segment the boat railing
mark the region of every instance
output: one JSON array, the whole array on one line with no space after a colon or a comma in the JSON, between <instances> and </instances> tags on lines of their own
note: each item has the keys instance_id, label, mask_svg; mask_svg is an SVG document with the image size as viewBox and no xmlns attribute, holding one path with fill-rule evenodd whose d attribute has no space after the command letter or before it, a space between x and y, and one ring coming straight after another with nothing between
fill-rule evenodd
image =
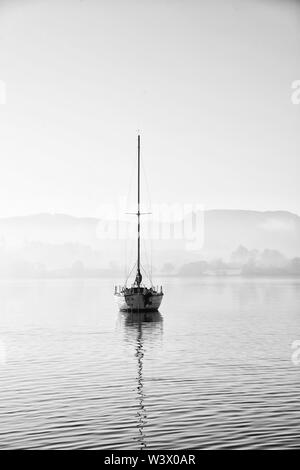
<instances>
[{"instance_id":1,"label":"boat railing","mask_svg":"<svg viewBox=\"0 0 300 470\"><path fill-rule=\"evenodd\" d=\"M139 292L143 293L141 294L146 294L148 290L154 294L159 294L163 295L163 290L162 286L158 286L154 287L153 286L149 289L146 287L138 287L140 288L134 287L128 287L117 285L114 286L114 291L115 295L121 294L124 293L133 294Z\"/></svg>"}]
</instances>

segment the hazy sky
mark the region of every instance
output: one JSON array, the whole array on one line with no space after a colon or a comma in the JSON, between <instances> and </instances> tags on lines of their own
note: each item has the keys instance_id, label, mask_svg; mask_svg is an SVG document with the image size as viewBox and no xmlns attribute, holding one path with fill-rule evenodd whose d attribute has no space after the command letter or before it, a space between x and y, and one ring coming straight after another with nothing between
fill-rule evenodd
<instances>
[{"instance_id":1,"label":"hazy sky","mask_svg":"<svg viewBox=\"0 0 300 470\"><path fill-rule=\"evenodd\" d=\"M127 194L130 175L135 161L137 128L142 130L142 153L153 202L200 202L207 208L232 208L266 210L289 210L300 214L299 160L300 156L300 106L291 104L291 83L300 77L300 2L285 0L57 0L0 0L0 79L6 86L6 104L0 105L0 217L48 211L84 215L96 215L100 204Z\"/></svg>"}]
</instances>

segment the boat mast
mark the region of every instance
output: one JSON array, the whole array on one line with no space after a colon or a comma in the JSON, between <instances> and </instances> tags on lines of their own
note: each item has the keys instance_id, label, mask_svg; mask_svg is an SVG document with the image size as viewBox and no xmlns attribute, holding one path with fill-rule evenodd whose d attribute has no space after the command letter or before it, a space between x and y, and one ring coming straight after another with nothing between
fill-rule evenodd
<instances>
[{"instance_id":1,"label":"boat mast","mask_svg":"<svg viewBox=\"0 0 300 470\"><path fill-rule=\"evenodd\" d=\"M138 195L137 193L138 201L138 208L137 212L138 222L138 247L137 268L137 273L135 281L138 287L139 287L142 281L142 276L140 270L140 213L140 163L140 135L138 135Z\"/></svg>"}]
</instances>

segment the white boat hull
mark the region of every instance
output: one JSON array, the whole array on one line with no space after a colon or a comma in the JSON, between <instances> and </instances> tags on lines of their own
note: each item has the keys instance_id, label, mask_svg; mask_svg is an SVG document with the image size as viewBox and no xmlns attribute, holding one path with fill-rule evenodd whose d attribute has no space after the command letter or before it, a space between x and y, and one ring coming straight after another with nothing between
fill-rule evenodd
<instances>
[{"instance_id":1,"label":"white boat hull","mask_svg":"<svg viewBox=\"0 0 300 470\"><path fill-rule=\"evenodd\" d=\"M149 294L137 293L128 294L120 293L116 293L115 298L117 303L120 311L135 312L149 312L158 311L163 297L162 293Z\"/></svg>"}]
</instances>

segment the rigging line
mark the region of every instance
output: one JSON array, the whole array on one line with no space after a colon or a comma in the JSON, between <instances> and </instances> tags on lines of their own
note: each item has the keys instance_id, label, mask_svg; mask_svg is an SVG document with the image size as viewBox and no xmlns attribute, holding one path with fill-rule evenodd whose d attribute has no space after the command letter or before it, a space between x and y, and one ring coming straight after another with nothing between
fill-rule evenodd
<instances>
[{"instance_id":1,"label":"rigging line","mask_svg":"<svg viewBox=\"0 0 300 470\"><path fill-rule=\"evenodd\" d=\"M151 279L150 278L148 273L145 269L143 265L141 265L141 269L144 273L146 277L149 281L151 285L152 288L153 286L153 284Z\"/></svg>"},{"instance_id":2,"label":"rigging line","mask_svg":"<svg viewBox=\"0 0 300 470\"><path fill-rule=\"evenodd\" d=\"M126 249L126 274L125 278L127 276L130 269L131 261L132 257L133 258L132 254L133 250L133 245L129 243L130 238L129 237L129 223L130 222L126 221L126 235L125 239Z\"/></svg>"},{"instance_id":3,"label":"rigging line","mask_svg":"<svg viewBox=\"0 0 300 470\"><path fill-rule=\"evenodd\" d=\"M150 253L150 261L149 263L148 254L147 257L149 268L149 273L151 281L152 284L152 275L153 257L153 249L152 230L152 221L148 221L148 233L149 237Z\"/></svg>"},{"instance_id":4,"label":"rigging line","mask_svg":"<svg viewBox=\"0 0 300 470\"><path fill-rule=\"evenodd\" d=\"M149 277L148 273L143 264L141 264L142 269L147 278L149 279Z\"/></svg>"},{"instance_id":5,"label":"rigging line","mask_svg":"<svg viewBox=\"0 0 300 470\"><path fill-rule=\"evenodd\" d=\"M129 224L126 220L125 224L126 224L125 238L124 243L125 241L125 254L126 276L128 272L128 271L130 268L131 263L132 255L133 248L131 242L130 244L128 233L129 235Z\"/></svg>"},{"instance_id":6,"label":"rigging line","mask_svg":"<svg viewBox=\"0 0 300 470\"><path fill-rule=\"evenodd\" d=\"M136 266L136 263L135 263L132 268L128 275L127 280L126 278L125 285L126 285L129 278Z\"/></svg>"},{"instance_id":7,"label":"rigging line","mask_svg":"<svg viewBox=\"0 0 300 470\"><path fill-rule=\"evenodd\" d=\"M146 245L145 240L143 240L144 254L146 261L146 262L149 267L149 261L147 253ZM152 285L152 277L150 273L150 270L148 269L147 273L144 267L144 272L146 273L147 277Z\"/></svg>"},{"instance_id":8,"label":"rigging line","mask_svg":"<svg viewBox=\"0 0 300 470\"><path fill-rule=\"evenodd\" d=\"M151 284L152 285L153 285L152 280L152 268L151 264L149 267L149 258L147 253L148 249L147 251L146 241L144 240L143 239L144 254L148 268L146 272L145 267L144 270Z\"/></svg>"},{"instance_id":9,"label":"rigging line","mask_svg":"<svg viewBox=\"0 0 300 470\"><path fill-rule=\"evenodd\" d=\"M128 231L127 234L127 240L126 238L127 246L127 270L126 274L127 280L130 275L132 270L131 267L135 262L134 251L135 246L132 242L132 241L128 235Z\"/></svg>"},{"instance_id":10,"label":"rigging line","mask_svg":"<svg viewBox=\"0 0 300 470\"><path fill-rule=\"evenodd\" d=\"M153 227L152 225L153 221L151 220L148 226L149 228L150 246L150 272L151 278L152 280L152 276L153 258L153 242L152 238L153 232Z\"/></svg>"},{"instance_id":11,"label":"rigging line","mask_svg":"<svg viewBox=\"0 0 300 470\"><path fill-rule=\"evenodd\" d=\"M132 262L131 260L133 260L133 252L135 247L136 246L132 244L134 243L131 243L130 250L130 254L128 262L128 271L129 269L130 269L129 265L130 266ZM127 281L132 272L133 268L132 269L129 273L129 271L128 272L127 277ZM134 262L134 267L136 264L136 262Z\"/></svg>"},{"instance_id":12,"label":"rigging line","mask_svg":"<svg viewBox=\"0 0 300 470\"><path fill-rule=\"evenodd\" d=\"M130 265L131 267L134 259L133 254L134 247L131 238L128 234L130 233L129 231L130 223L126 221L126 235L127 257L126 262L127 266L126 277L125 275L126 281L126 283L133 269L134 268L130 269Z\"/></svg>"},{"instance_id":13,"label":"rigging line","mask_svg":"<svg viewBox=\"0 0 300 470\"><path fill-rule=\"evenodd\" d=\"M125 246L124 248L125 252L125 260L124 273L124 277L126 280L127 272L127 254L126 243L126 239L124 240Z\"/></svg>"},{"instance_id":14,"label":"rigging line","mask_svg":"<svg viewBox=\"0 0 300 470\"><path fill-rule=\"evenodd\" d=\"M132 163L131 174L129 179L129 183L127 195L125 201L125 206L129 211L129 199L132 191L133 185L133 177L135 173L136 167L135 158L133 165ZM128 250L128 226L129 224L126 220L126 228L125 249L125 266L126 264L125 271L127 276L129 268L128 251L129 253L129 259L132 252L132 246Z\"/></svg>"},{"instance_id":15,"label":"rigging line","mask_svg":"<svg viewBox=\"0 0 300 470\"><path fill-rule=\"evenodd\" d=\"M126 222L125 238L124 243L125 259L125 267L124 278L126 279L128 267L128 261L127 257L128 259L127 246L127 224Z\"/></svg>"},{"instance_id":16,"label":"rigging line","mask_svg":"<svg viewBox=\"0 0 300 470\"><path fill-rule=\"evenodd\" d=\"M140 265L141 269L141 272L143 272L145 277L150 281L149 277L147 273L147 272L142 264ZM145 285L144 282L143 285Z\"/></svg>"},{"instance_id":17,"label":"rigging line","mask_svg":"<svg viewBox=\"0 0 300 470\"><path fill-rule=\"evenodd\" d=\"M152 282L152 275L153 255L153 246L152 235L153 229L152 231L153 218L148 225L148 229L150 237L150 264L149 269L151 277L151 284ZM141 160L142 172L145 180L146 186L146 190L147 196L149 200L149 205L150 213L152 213L152 206L151 195L148 181L144 163L142 158Z\"/></svg>"}]
</instances>

